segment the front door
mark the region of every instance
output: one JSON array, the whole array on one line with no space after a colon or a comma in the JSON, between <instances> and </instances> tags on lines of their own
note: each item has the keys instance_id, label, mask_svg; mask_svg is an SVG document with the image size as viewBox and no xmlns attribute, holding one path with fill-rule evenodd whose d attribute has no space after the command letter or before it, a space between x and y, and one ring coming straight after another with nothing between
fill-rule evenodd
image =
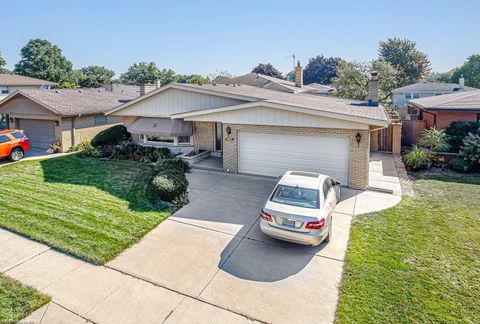
<instances>
[{"instance_id":1,"label":"front door","mask_svg":"<svg viewBox=\"0 0 480 324\"><path fill-rule=\"evenodd\" d=\"M219 122L215 122L215 138L214 142L215 144L215 148L214 146L215 151L222 151L223 139L223 124Z\"/></svg>"}]
</instances>

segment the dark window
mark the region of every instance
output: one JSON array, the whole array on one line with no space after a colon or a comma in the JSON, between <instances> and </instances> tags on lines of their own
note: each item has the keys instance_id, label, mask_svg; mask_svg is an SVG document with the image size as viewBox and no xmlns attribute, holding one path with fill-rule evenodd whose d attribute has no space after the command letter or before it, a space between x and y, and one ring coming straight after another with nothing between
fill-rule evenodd
<instances>
[{"instance_id":1,"label":"dark window","mask_svg":"<svg viewBox=\"0 0 480 324\"><path fill-rule=\"evenodd\" d=\"M107 124L107 117L105 116L96 116L95 119L95 125L103 125Z\"/></svg>"},{"instance_id":2,"label":"dark window","mask_svg":"<svg viewBox=\"0 0 480 324\"><path fill-rule=\"evenodd\" d=\"M19 132L15 132L11 134L11 135L17 139L21 139L21 138L25 137L25 135Z\"/></svg>"},{"instance_id":3,"label":"dark window","mask_svg":"<svg viewBox=\"0 0 480 324\"><path fill-rule=\"evenodd\" d=\"M480 122L480 113L477 113L477 122Z\"/></svg>"},{"instance_id":4,"label":"dark window","mask_svg":"<svg viewBox=\"0 0 480 324\"><path fill-rule=\"evenodd\" d=\"M309 208L319 208L319 195L318 190L305 188L295 187L282 185L278 185L270 200L277 203L300 207Z\"/></svg>"},{"instance_id":5,"label":"dark window","mask_svg":"<svg viewBox=\"0 0 480 324\"><path fill-rule=\"evenodd\" d=\"M5 135L0 135L0 143L4 143L10 141L10 138Z\"/></svg>"}]
</instances>

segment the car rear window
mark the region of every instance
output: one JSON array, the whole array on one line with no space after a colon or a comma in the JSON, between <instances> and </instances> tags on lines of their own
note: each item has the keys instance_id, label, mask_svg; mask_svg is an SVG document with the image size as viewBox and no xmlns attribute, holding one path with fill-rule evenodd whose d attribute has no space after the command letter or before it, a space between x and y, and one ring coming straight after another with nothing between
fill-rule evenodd
<instances>
[{"instance_id":1,"label":"car rear window","mask_svg":"<svg viewBox=\"0 0 480 324\"><path fill-rule=\"evenodd\" d=\"M11 135L17 139L21 139L21 138L25 137L25 135L19 132L13 132Z\"/></svg>"},{"instance_id":2,"label":"car rear window","mask_svg":"<svg viewBox=\"0 0 480 324\"><path fill-rule=\"evenodd\" d=\"M10 138L5 135L0 135L0 143L4 143L10 141Z\"/></svg>"},{"instance_id":3,"label":"car rear window","mask_svg":"<svg viewBox=\"0 0 480 324\"><path fill-rule=\"evenodd\" d=\"M283 185L279 185L274 192L270 200L274 202L288 205L306 208L319 208L319 194L318 190L298 187L287 186Z\"/></svg>"}]
</instances>

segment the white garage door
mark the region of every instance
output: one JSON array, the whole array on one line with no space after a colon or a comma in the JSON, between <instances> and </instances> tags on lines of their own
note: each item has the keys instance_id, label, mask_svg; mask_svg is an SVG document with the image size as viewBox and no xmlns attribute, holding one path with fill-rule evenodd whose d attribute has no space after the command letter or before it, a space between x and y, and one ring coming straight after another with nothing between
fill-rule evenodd
<instances>
[{"instance_id":1,"label":"white garage door","mask_svg":"<svg viewBox=\"0 0 480 324\"><path fill-rule=\"evenodd\" d=\"M20 129L24 130L24 133L28 136L30 143L31 147L36 148L48 149L51 143L55 141L55 122L51 120L45 120L23 119L19 119L19 123L18 125Z\"/></svg>"},{"instance_id":2,"label":"white garage door","mask_svg":"<svg viewBox=\"0 0 480 324\"><path fill-rule=\"evenodd\" d=\"M317 135L307 135L275 134L244 132L239 132L238 148L239 170L240 173L256 174L276 177L281 175L286 171L291 170L316 172L328 175L345 185L348 183L348 149L349 145L347 137L333 137Z\"/></svg>"}]
</instances>

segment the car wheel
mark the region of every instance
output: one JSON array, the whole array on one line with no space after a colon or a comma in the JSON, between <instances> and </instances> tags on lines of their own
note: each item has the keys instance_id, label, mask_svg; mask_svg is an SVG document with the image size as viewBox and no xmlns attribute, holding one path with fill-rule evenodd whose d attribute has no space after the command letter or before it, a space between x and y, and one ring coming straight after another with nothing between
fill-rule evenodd
<instances>
[{"instance_id":1,"label":"car wheel","mask_svg":"<svg viewBox=\"0 0 480 324\"><path fill-rule=\"evenodd\" d=\"M22 150L19 148L14 148L11 152L9 156L10 161L14 162L19 161L23 158L24 154Z\"/></svg>"},{"instance_id":2,"label":"car wheel","mask_svg":"<svg viewBox=\"0 0 480 324\"><path fill-rule=\"evenodd\" d=\"M324 240L326 243L330 242L332 238L333 228L333 218L331 218L328 230L328 233Z\"/></svg>"}]
</instances>

